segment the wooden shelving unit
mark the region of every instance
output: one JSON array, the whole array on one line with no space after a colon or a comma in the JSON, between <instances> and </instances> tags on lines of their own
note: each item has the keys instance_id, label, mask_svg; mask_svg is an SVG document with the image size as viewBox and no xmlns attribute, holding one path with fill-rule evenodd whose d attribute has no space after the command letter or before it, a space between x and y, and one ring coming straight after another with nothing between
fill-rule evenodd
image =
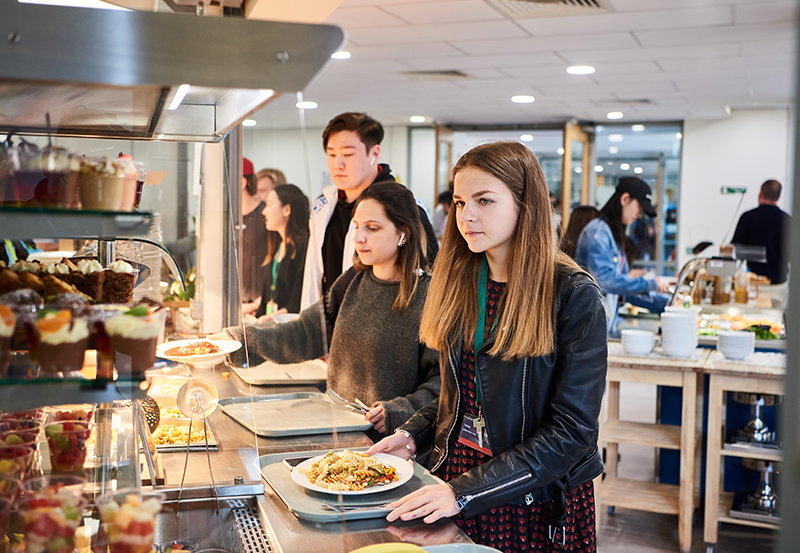
<instances>
[{"instance_id":1,"label":"wooden shelving unit","mask_svg":"<svg viewBox=\"0 0 800 553\"><path fill-rule=\"evenodd\" d=\"M701 371L710 352L698 349L690 359L677 359L659 358L658 354L647 357L623 356L619 344L609 344L607 407L600 419L600 443L606 447L606 466L605 479L596 479L597 495L597 512L601 513L603 507L620 507L678 516L680 550L688 553L691 547L691 528L694 509L699 505L699 480L694 473L699 464L702 417L702 409L703 381ZM619 419L621 382L632 382L679 387L683 390L682 425L678 426L623 421ZM619 443L634 444L681 451L680 485L674 485L637 481L621 478L617 473L617 455Z\"/></svg>"},{"instance_id":2,"label":"wooden shelving unit","mask_svg":"<svg viewBox=\"0 0 800 553\"><path fill-rule=\"evenodd\" d=\"M785 367L774 366L774 357L764 357L757 353L748 358L749 364L736 363L727 361L717 352L712 352L703 371L709 375L708 427L704 535L705 549L707 553L715 552L718 535L718 526L719 522L769 529L777 529L781 526L776 524L731 517L730 513L733 502L733 493L724 491L722 487L724 480L724 457L732 457L758 459L779 462L783 460L782 451L769 449L758 451L724 450L726 401L727 392L741 392L770 395L783 395L784 389L783 378L785 374ZM773 361L769 364L759 365L761 359Z\"/></svg>"}]
</instances>

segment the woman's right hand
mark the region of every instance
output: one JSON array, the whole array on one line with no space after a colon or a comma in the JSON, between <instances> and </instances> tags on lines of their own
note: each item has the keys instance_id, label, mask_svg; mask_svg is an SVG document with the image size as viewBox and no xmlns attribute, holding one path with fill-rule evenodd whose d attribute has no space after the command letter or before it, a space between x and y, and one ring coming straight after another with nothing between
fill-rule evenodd
<instances>
[{"instance_id":1,"label":"woman's right hand","mask_svg":"<svg viewBox=\"0 0 800 553\"><path fill-rule=\"evenodd\" d=\"M667 291L669 286L669 282L663 278L657 277L655 279L657 286L657 290L660 292L665 292Z\"/></svg>"},{"instance_id":2,"label":"woman's right hand","mask_svg":"<svg viewBox=\"0 0 800 553\"><path fill-rule=\"evenodd\" d=\"M366 451L366 455L373 455L377 453L383 453L393 455L401 458L405 460L410 460L413 454L416 453L416 445L413 440L409 438L403 433L396 433L384 438ZM410 445L411 449L406 448L406 445Z\"/></svg>"}]
</instances>

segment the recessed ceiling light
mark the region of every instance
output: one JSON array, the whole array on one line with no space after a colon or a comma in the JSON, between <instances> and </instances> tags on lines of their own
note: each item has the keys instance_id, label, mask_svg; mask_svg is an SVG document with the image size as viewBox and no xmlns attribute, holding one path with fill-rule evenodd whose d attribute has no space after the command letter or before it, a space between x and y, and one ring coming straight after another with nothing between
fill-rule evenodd
<instances>
[{"instance_id":1,"label":"recessed ceiling light","mask_svg":"<svg viewBox=\"0 0 800 553\"><path fill-rule=\"evenodd\" d=\"M595 129L597 132L601 132L603 131L605 127L602 125L597 125Z\"/></svg>"},{"instance_id":2,"label":"recessed ceiling light","mask_svg":"<svg viewBox=\"0 0 800 553\"><path fill-rule=\"evenodd\" d=\"M609 142L621 142L624 140L624 136L621 134L609 134L608 137Z\"/></svg>"},{"instance_id":3,"label":"recessed ceiling light","mask_svg":"<svg viewBox=\"0 0 800 553\"><path fill-rule=\"evenodd\" d=\"M427 120L424 116L414 115L416 116L412 116L409 118L410 122L415 123L423 123Z\"/></svg>"},{"instance_id":4,"label":"recessed ceiling light","mask_svg":"<svg viewBox=\"0 0 800 553\"><path fill-rule=\"evenodd\" d=\"M242 125L246 127L253 127L257 125L257 121L252 119L244 119L246 120L242 121Z\"/></svg>"},{"instance_id":5,"label":"recessed ceiling light","mask_svg":"<svg viewBox=\"0 0 800 553\"><path fill-rule=\"evenodd\" d=\"M534 138L533 135L529 134L524 134L520 136L520 140L524 142L528 142L533 141Z\"/></svg>"},{"instance_id":6,"label":"recessed ceiling light","mask_svg":"<svg viewBox=\"0 0 800 553\"><path fill-rule=\"evenodd\" d=\"M511 101L514 103L523 104L532 103L536 100L533 96L527 95L516 95L511 97Z\"/></svg>"},{"instance_id":7,"label":"recessed ceiling light","mask_svg":"<svg viewBox=\"0 0 800 553\"><path fill-rule=\"evenodd\" d=\"M351 53L346 51L339 51L332 54L331 53L331 57L332 59L341 60L346 60L351 58Z\"/></svg>"},{"instance_id":8,"label":"recessed ceiling light","mask_svg":"<svg viewBox=\"0 0 800 553\"><path fill-rule=\"evenodd\" d=\"M641 124L635 124L631 126L631 130L636 132L640 132L645 130L645 126Z\"/></svg>"},{"instance_id":9,"label":"recessed ceiling light","mask_svg":"<svg viewBox=\"0 0 800 553\"><path fill-rule=\"evenodd\" d=\"M574 168L574 172L577 174L581 174L582 172L582 167L580 166L578 166Z\"/></svg>"},{"instance_id":10,"label":"recessed ceiling light","mask_svg":"<svg viewBox=\"0 0 800 553\"><path fill-rule=\"evenodd\" d=\"M181 84L177 89L175 95L172 100L167 110L176 110L180 105L191 88L189 84Z\"/></svg>"},{"instance_id":11,"label":"recessed ceiling light","mask_svg":"<svg viewBox=\"0 0 800 553\"><path fill-rule=\"evenodd\" d=\"M566 72L572 75L587 75L595 73L595 68L591 66L580 65L573 66L567 67Z\"/></svg>"},{"instance_id":12,"label":"recessed ceiling light","mask_svg":"<svg viewBox=\"0 0 800 553\"><path fill-rule=\"evenodd\" d=\"M622 112L616 111L612 111L614 112L608 112L606 116L607 116L607 118L611 120L621 119L625 116Z\"/></svg>"},{"instance_id":13,"label":"recessed ceiling light","mask_svg":"<svg viewBox=\"0 0 800 553\"><path fill-rule=\"evenodd\" d=\"M619 152L619 148L616 146L610 146L608 150L610 154L616 154Z\"/></svg>"},{"instance_id":14,"label":"recessed ceiling light","mask_svg":"<svg viewBox=\"0 0 800 553\"><path fill-rule=\"evenodd\" d=\"M306 109L308 110L315 109L319 106L316 102L310 101L300 101L296 103L296 107L300 109Z\"/></svg>"},{"instance_id":15,"label":"recessed ceiling light","mask_svg":"<svg viewBox=\"0 0 800 553\"><path fill-rule=\"evenodd\" d=\"M600 173L604 171L604 167L601 165L596 165L595 167L594 165L594 170L596 173Z\"/></svg>"},{"instance_id":16,"label":"recessed ceiling light","mask_svg":"<svg viewBox=\"0 0 800 553\"><path fill-rule=\"evenodd\" d=\"M624 171L628 170L630 169L630 165L627 163L621 163L620 165L620 169Z\"/></svg>"},{"instance_id":17,"label":"recessed ceiling light","mask_svg":"<svg viewBox=\"0 0 800 553\"><path fill-rule=\"evenodd\" d=\"M557 152L559 156L560 155L563 156L565 152L564 148L562 147L563 148L558 148Z\"/></svg>"},{"instance_id":18,"label":"recessed ceiling light","mask_svg":"<svg viewBox=\"0 0 800 553\"><path fill-rule=\"evenodd\" d=\"M677 132L675 136L676 139L681 140L683 136L681 132Z\"/></svg>"},{"instance_id":19,"label":"recessed ceiling light","mask_svg":"<svg viewBox=\"0 0 800 553\"><path fill-rule=\"evenodd\" d=\"M635 167L633 170L634 173L637 174L642 174L643 172L643 168L641 167Z\"/></svg>"}]
</instances>

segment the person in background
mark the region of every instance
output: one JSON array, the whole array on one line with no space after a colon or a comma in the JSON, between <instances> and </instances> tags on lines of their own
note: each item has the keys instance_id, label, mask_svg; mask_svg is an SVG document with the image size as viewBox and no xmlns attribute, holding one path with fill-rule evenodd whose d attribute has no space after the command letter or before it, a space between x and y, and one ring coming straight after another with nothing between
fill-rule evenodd
<instances>
[{"instance_id":1,"label":"person in background","mask_svg":"<svg viewBox=\"0 0 800 553\"><path fill-rule=\"evenodd\" d=\"M283 172L277 169L271 168L266 168L261 170L256 174L258 195L262 201L266 202L270 191L279 185L287 184L286 178Z\"/></svg>"},{"instance_id":2,"label":"person in background","mask_svg":"<svg viewBox=\"0 0 800 553\"><path fill-rule=\"evenodd\" d=\"M585 553L596 551L593 480L604 471L596 437L607 369L606 321L601 291L588 274L556 248L544 174L534 154L519 142L497 142L476 147L463 155L454 168L454 217L449 219L423 315L419 336L429 347L439 350L442 390L439 401L428 404L393 434L369 449L366 454L386 452L405 458L431 450L430 470L447 483L424 487L390 504L389 521L422 518L427 523L451 516L473 542L508 551L567 551Z\"/></svg>"},{"instance_id":3,"label":"person in background","mask_svg":"<svg viewBox=\"0 0 800 553\"><path fill-rule=\"evenodd\" d=\"M0 261L9 267L19 260L24 261L28 259L29 254L40 251L34 242L30 240L26 241L5 239L2 242L2 248L0 248Z\"/></svg>"},{"instance_id":4,"label":"person in background","mask_svg":"<svg viewBox=\"0 0 800 553\"><path fill-rule=\"evenodd\" d=\"M345 113L331 119L322 135L323 148L326 153L329 172L334 185L323 189L323 195L313 204L309 226L310 233L304 273L304 285L301 307L305 308L317 302L327 292L338 277L352 265L355 229L351 221L354 203L362 192L373 183L395 180L388 164L378 163L384 132L382 125L374 119L363 113ZM417 201L420 219L425 229L427 247L424 253L432 265L438 248L438 243L424 207Z\"/></svg>"},{"instance_id":5,"label":"person in background","mask_svg":"<svg viewBox=\"0 0 800 553\"><path fill-rule=\"evenodd\" d=\"M596 217L599 212L594 206L577 206L571 213L568 225L560 240L559 245L560 250L567 254L570 258L574 258L576 246L581 233L587 224Z\"/></svg>"},{"instance_id":6,"label":"person in background","mask_svg":"<svg viewBox=\"0 0 800 553\"><path fill-rule=\"evenodd\" d=\"M550 193L549 198L552 210L552 214L554 234L557 244L560 239L563 232L562 225L561 199L556 197L554 194Z\"/></svg>"},{"instance_id":7,"label":"person in background","mask_svg":"<svg viewBox=\"0 0 800 553\"><path fill-rule=\"evenodd\" d=\"M269 194L263 211L267 232L267 254L264 265L267 269L260 301L249 304L242 309L244 313L255 313L259 323L270 321L280 313L299 313L302 288L302 274L307 246L309 205L308 199L296 185L284 184L275 187Z\"/></svg>"},{"instance_id":8,"label":"person in background","mask_svg":"<svg viewBox=\"0 0 800 553\"><path fill-rule=\"evenodd\" d=\"M361 400L371 407L365 418L374 425L375 432L368 434L376 439L392 432L420 408L438 397L441 382L435 352L419 341L419 325L430 279L422 244L425 238L419 219L419 213L413 194L400 183L386 182L369 186L355 203L353 217L356 252L352 267L336 281L324 300L302 311L299 319L270 328L259 325L246 327L247 358L252 367L266 359L280 364L297 363L323 356L326 335L330 337L330 350L326 385L350 401ZM242 327L230 327L224 331L227 337L242 341ZM241 366L246 358L242 350L230 356L230 363Z\"/></svg>"},{"instance_id":9,"label":"person in background","mask_svg":"<svg viewBox=\"0 0 800 553\"><path fill-rule=\"evenodd\" d=\"M651 189L644 181L636 177L621 177L614 193L601 210L598 216L587 224L579 237L575 254L575 260L592 274L600 286L606 298L609 335L613 334L617 323L619 304L624 299L631 301L630 296L638 295L647 297L632 300L638 305L645 304L657 313L662 312L669 298L665 295L653 296L652 292L663 292L667 290L667 281L658 277L652 279L643 277L643 270L630 270L625 248L626 232L627 226L634 222L643 211L651 217L656 217L656 211L651 203Z\"/></svg>"},{"instance_id":10,"label":"person in background","mask_svg":"<svg viewBox=\"0 0 800 553\"><path fill-rule=\"evenodd\" d=\"M432 224L437 240L440 245L452 204L453 192L449 189L439 194Z\"/></svg>"},{"instance_id":11,"label":"person in background","mask_svg":"<svg viewBox=\"0 0 800 553\"><path fill-rule=\"evenodd\" d=\"M752 273L770 278L772 284L782 284L786 282L788 271L788 256L785 247L792 217L780 209L777 205L782 189L781 184L775 180L767 180L761 186L758 198L759 207L742 214L739 220L732 240L733 244L757 246L764 246L766 250L766 263L748 262L748 267Z\"/></svg>"},{"instance_id":12,"label":"person in background","mask_svg":"<svg viewBox=\"0 0 800 553\"><path fill-rule=\"evenodd\" d=\"M266 270L262 265L267 254L267 231L264 218L262 214L265 204L259 197L257 191L257 178L254 172L252 161L243 157L242 202L242 241L240 266L241 300L244 305L259 299L263 286Z\"/></svg>"}]
</instances>

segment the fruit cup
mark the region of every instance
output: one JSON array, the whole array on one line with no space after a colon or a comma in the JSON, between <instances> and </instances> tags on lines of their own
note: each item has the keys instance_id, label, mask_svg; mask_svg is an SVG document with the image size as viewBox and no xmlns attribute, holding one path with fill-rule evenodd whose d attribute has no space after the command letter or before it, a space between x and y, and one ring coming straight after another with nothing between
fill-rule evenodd
<instances>
[{"instance_id":1,"label":"fruit cup","mask_svg":"<svg viewBox=\"0 0 800 553\"><path fill-rule=\"evenodd\" d=\"M107 535L111 553L150 553L154 543L156 517L160 511L165 495L157 492L141 493L136 489L131 488L104 495L97 500L97 504L104 527Z\"/></svg>"},{"instance_id":2,"label":"fruit cup","mask_svg":"<svg viewBox=\"0 0 800 553\"><path fill-rule=\"evenodd\" d=\"M94 410L94 404L76 404L74 405L65 405L51 406L51 412L53 416L53 422L57 423L65 421L74 422L91 422Z\"/></svg>"},{"instance_id":3,"label":"fruit cup","mask_svg":"<svg viewBox=\"0 0 800 553\"><path fill-rule=\"evenodd\" d=\"M0 447L9 446L27 446L31 449L36 449L41 429L41 424L37 421L24 421L12 420L8 421L0 422Z\"/></svg>"},{"instance_id":4,"label":"fruit cup","mask_svg":"<svg viewBox=\"0 0 800 553\"><path fill-rule=\"evenodd\" d=\"M0 496L0 551L6 551L7 547L7 543L6 532L7 534L10 519L10 515L14 499L10 497L6 497Z\"/></svg>"},{"instance_id":5,"label":"fruit cup","mask_svg":"<svg viewBox=\"0 0 800 553\"><path fill-rule=\"evenodd\" d=\"M85 462L87 449L86 442L89 438L93 424L89 423L64 421L46 426L45 431L49 447L51 468L53 472L72 472L82 470Z\"/></svg>"},{"instance_id":6,"label":"fruit cup","mask_svg":"<svg viewBox=\"0 0 800 553\"><path fill-rule=\"evenodd\" d=\"M24 492L24 499L28 500L35 499L40 499L51 500L54 498L71 497L74 504L83 498L83 491L86 479L80 476L72 475L65 475L51 474L49 475L30 479L22 484Z\"/></svg>"},{"instance_id":7,"label":"fruit cup","mask_svg":"<svg viewBox=\"0 0 800 553\"><path fill-rule=\"evenodd\" d=\"M0 411L0 419L5 420L37 420L41 422L45 420L46 416L45 409L38 408L24 411Z\"/></svg>"},{"instance_id":8,"label":"fruit cup","mask_svg":"<svg viewBox=\"0 0 800 553\"><path fill-rule=\"evenodd\" d=\"M160 544L159 543L158 550L162 553L194 553L198 548L198 544L191 540L175 540Z\"/></svg>"},{"instance_id":9,"label":"fruit cup","mask_svg":"<svg viewBox=\"0 0 800 553\"><path fill-rule=\"evenodd\" d=\"M32 468L37 455L37 450L25 444L20 446L12 446L0 447L0 479L13 478L19 479L24 482L32 477Z\"/></svg>"},{"instance_id":10,"label":"fruit cup","mask_svg":"<svg viewBox=\"0 0 800 553\"><path fill-rule=\"evenodd\" d=\"M25 538L26 553L72 553L75 546L75 533L82 520L81 513L87 502L82 498L76 499L72 493L56 494L46 497L36 497L26 498L17 503L17 512L22 520Z\"/></svg>"}]
</instances>

